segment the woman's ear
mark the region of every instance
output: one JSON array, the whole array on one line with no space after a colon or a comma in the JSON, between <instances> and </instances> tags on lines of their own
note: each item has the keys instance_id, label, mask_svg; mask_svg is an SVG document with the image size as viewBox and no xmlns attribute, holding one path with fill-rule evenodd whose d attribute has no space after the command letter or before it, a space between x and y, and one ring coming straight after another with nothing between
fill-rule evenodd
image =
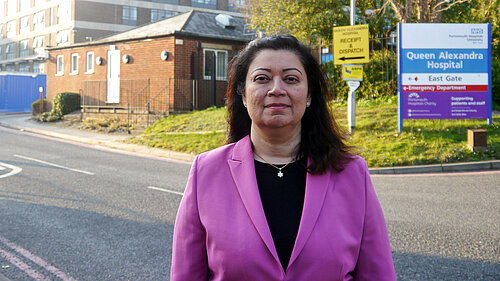
<instances>
[{"instance_id":1,"label":"woman's ear","mask_svg":"<svg viewBox=\"0 0 500 281\"><path fill-rule=\"evenodd\" d=\"M246 95L244 94L242 94L242 100L244 107L247 107L246 99Z\"/></svg>"}]
</instances>

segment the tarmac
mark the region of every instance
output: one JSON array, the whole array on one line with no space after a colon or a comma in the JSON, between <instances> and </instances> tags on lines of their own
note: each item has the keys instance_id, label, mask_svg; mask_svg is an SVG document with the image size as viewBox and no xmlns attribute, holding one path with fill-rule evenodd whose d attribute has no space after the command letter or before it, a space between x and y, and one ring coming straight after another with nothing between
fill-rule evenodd
<instances>
[{"instance_id":1,"label":"tarmac","mask_svg":"<svg viewBox=\"0 0 500 281\"><path fill-rule=\"evenodd\" d=\"M38 122L31 119L31 113L21 113L19 114L0 114L0 126L52 137L91 145L105 147L122 151L135 153L146 156L155 156L167 160L185 163L191 163L196 155L148 147L143 145L131 144L123 141L132 135L98 133L66 127L56 126L50 124ZM441 173L464 172L495 170L500 170L500 160L493 160L491 161L472 162L449 164L423 165L399 167L375 168L369 168L370 174L406 174L429 173Z\"/></svg>"}]
</instances>

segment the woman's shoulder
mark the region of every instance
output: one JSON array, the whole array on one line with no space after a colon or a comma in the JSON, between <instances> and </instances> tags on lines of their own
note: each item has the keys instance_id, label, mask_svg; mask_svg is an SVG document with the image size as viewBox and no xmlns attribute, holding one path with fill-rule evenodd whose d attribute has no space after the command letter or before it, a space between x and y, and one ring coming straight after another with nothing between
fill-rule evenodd
<instances>
[{"instance_id":1,"label":"woman's shoulder","mask_svg":"<svg viewBox=\"0 0 500 281\"><path fill-rule=\"evenodd\" d=\"M361 156L353 154L351 154L346 157L346 161L343 166L342 172L346 173L355 172L359 172L364 173L368 171L367 163L366 162Z\"/></svg>"},{"instance_id":2,"label":"woman's shoulder","mask_svg":"<svg viewBox=\"0 0 500 281\"><path fill-rule=\"evenodd\" d=\"M230 143L206 152L202 153L197 156L197 160L200 162L207 162L218 161L229 158L231 155L233 150L236 143Z\"/></svg>"}]
</instances>

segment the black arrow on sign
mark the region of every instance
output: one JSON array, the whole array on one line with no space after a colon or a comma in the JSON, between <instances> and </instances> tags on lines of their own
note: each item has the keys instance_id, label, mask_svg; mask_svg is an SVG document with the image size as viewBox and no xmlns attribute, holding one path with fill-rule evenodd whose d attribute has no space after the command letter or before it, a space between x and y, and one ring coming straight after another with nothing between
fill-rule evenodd
<instances>
[{"instance_id":1,"label":"black arrow on sign","mask_svg":"<svg viewBox=\"0 0 500 281\"><path fill-rule=\"evenodd\" d=\"M344 60L359 59L363 59L366 57L362 56L360 57L346 57L348 58L344 57L343 57L338 60L346 61Z\"/></svg>"}]
</instances>

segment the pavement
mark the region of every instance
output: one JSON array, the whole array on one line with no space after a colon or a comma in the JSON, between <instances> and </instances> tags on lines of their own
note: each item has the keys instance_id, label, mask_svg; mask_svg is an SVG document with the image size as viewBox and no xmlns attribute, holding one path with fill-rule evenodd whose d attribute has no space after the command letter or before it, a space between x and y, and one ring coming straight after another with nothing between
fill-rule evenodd
<instances>
[{"instance_id":1,"label":"pavement","mask_svg":"<svg viewBox=\"0 0 500 281\"><path fill-rule=\"evenodd\" d=\"M51 125L51 124L37 122L31 119L31 113L22 113L18 114L0 114L0 126L62 139L98 146L150 156L154 156L174 161L180 161L186 163L191 163L196 155L153 148L142 145L132 144L123 141L131 136L130 135L98 133L89 131ZM377 168L370 168L370 174L405 174L428 173L440 173L463 172L494 170L500 170L500 160L473 162L449 164L425 165L399 167Z\"/></svg>"}]
</instances>

